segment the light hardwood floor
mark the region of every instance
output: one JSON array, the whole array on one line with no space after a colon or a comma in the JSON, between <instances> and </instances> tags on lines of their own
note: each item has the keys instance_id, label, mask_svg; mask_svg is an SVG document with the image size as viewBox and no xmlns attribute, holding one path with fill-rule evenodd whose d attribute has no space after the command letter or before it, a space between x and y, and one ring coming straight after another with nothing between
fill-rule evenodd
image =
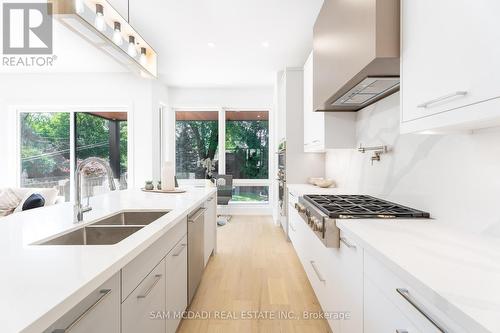
<instances>
[{"instance_id":1,"label":"light hardwood floor","mask_svg":"<svg viewBox=\"0 0 500 333\"><path fill-rule=\"evenodd\" d=\"M302 312L321 312L320 307L310 284L292 245L288 242L281 228L273 224L271 217L255 216L233 216L230 223L218 229L218 253L210 259L197 293L189 310L202 315L210 314L210 319L187 319L182 322L178 332L184 333L199 332L305 332L309 333L322 332L330 332L328 324L325 320L312 320L302 319ZM260 311L261 319L242 319L241 311ZM281 311L291 312L299 319L264 319L279 316ZM238 318L232 320L226 317Z\"/></svg>"}]
</instances>

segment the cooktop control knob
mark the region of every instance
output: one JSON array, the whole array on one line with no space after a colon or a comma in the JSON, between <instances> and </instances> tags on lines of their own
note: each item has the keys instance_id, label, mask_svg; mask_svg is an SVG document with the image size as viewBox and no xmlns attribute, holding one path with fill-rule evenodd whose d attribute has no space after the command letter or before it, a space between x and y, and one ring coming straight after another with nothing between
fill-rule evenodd
<instances>
[{"instance_id":1,"label":"cooktop control knob","mask_svg":"<svg viewBox=\"0 0 500 333\"><path fill-rule=\"evenodd\" d=\"M309 223L311 227L315 230L316 228L316 224L317 224L319 220L316 217L312 216L309 220L310 221Z\"/></svg>"},{"instance_id":2,"label":"cooktop control knob","mask_svg":"<svg viewBox=\"0 0 500 333\"><path fill-rule=\"evenodd\" d=\"M322 222L318 220L316 223L316 230L320 232L324 231L323 230L323 226Z\"/></svg>"}]
</instances>

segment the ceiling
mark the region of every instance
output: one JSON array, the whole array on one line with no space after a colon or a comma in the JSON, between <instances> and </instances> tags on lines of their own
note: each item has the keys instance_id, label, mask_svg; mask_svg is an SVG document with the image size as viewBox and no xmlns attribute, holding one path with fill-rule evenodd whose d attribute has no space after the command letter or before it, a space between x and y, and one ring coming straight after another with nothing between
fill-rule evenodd
<instances>
[{"instance_id":1,"label":"ceiling","mask_svg":"<svg viewBox=\"0 0 500 333\"><path fill-rule=\"evenodd\" d=\"M161 79L170 86L185 87L263 86L274 84L275 72L287 66L302 66L312 47L312 27L321 7L323 0L142 0L130 0L130 22L155 49L159 54L159 70Z\"/></svg>"}]
</instances>

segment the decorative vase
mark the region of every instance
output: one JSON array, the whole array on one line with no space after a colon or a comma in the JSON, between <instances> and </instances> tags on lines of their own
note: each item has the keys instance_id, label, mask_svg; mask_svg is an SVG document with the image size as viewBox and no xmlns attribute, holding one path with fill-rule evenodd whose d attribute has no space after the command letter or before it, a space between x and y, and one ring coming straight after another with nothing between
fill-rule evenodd
<instances>
[{"instance_id":1,"label":"decorative vase","mask_svg":"<svg viewBox=\"0 0 500 333\"><path fill-rule=\"evenodd\" d=\"M157 188L159 190L161 190L162 189L161 182L162 181L158 181Z\"/></svg>"},{"instance_id":2,"label":"decorative vase","mask_svg":"<svg viewBox=\"0 0 500 333\"><path fill-rule=\"evenodd\" d=\"M152 181L146 181L145 184L145 190L154 190L154 186Z\"/></svg>"}]
</instances>

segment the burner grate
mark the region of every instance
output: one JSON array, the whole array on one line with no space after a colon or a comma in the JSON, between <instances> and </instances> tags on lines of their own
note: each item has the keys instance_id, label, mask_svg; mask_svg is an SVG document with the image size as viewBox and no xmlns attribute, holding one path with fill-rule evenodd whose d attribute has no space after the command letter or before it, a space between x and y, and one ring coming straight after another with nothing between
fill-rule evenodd
<instances>
[{"instance_id":1,"label":"burner grate","mask_svg":"<svg viewBox=\"0 0 500 333\"><path fill-rule=\"evenodd\" d=\"M429 214L425 212L417 210L373 197L365 195L305 195L304 198L320 209L323 213L327 214L330 218L378 218L382 217L405 218L429 218Z\"/></svg>"}]
</instances>

